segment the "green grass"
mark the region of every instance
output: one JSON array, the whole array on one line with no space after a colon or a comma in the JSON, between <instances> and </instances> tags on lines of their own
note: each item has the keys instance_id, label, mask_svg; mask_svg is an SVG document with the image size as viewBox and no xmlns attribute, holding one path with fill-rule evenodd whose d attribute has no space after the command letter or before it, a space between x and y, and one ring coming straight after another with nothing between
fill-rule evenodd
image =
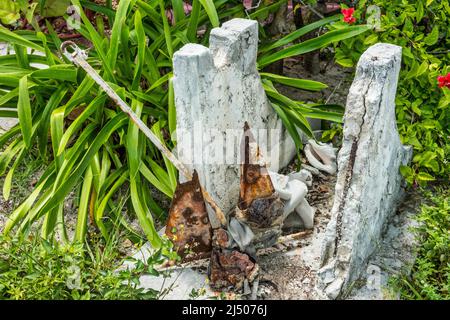
<instances>
[{"instance_id":1,"label":"green grass","mask_svg":"<svg viewBox=\"0 0 450 320\"><path fill-rule=\"evenodd\" d=\"M113 300L141 300L158 299L163 292L139 288L140 282L139 277L145 274L160 275L153 267L167 258L174 258L170 243L166 241L160 250L144 262L130 259L135 267L130 269L122 268L118 269L124 263L123 238L117 237L106 243L101 239L92 239L88 245L76 244L64 245L52 244L36 235L27 239L13 238L8 238L1 236L0 241L0 300Z\"/></svg>"},{"instance_id":2,"label":"green grass","mask_svg":"<svg viewBox=\"0 0 450 320\"><path fill-rule=\"evenodd\" d=\"M35 148L25 155L23 160L15 171L14 177L11 181L11 190L9 198L6 201L2 196L0 199L0 214L4 214L7 215L11 213L12 209L17 207L29 194L33 189L35 184L45 169L46 163L41 160L38 156L38 150ZM2 176L0 179L0 186L4 187L6 177Z\"/></svg>"},{"instance_id":3,"label":"green grass","mask_svg":"<svg viewBox=\"0 0 450 320\"><path fill-rule=\"evenodd\" d=\"M427 204L422 205L421 210L417 218L420 224L414 231L420 242L420 246L418 250L418 255L414 265L410 276L401 276L391 279L391 285L397 290L399 290L401 299L414 300L450 300L450 188L448 186L437 188L434 192L426 191L427 200L429 200Z\"/></svg>"}]
</instances>

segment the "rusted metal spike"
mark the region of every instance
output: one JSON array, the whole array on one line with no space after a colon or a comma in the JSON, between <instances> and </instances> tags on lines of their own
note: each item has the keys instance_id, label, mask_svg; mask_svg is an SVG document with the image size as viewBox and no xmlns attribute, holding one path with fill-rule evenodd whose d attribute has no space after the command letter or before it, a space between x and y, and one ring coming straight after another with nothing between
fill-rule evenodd
<instances>
[{"instance_id":1,"label":"rusted metal spike","mask_svg":"<svg viewBox=\"0 0 450 320\"><path fill-rule=\"evenodd\" d=\"M241 157L244 161L241 165L240 194L238 208L236 212L236 217L243 222L248 223L250 227L259 228L267 228L277 223L282 217L283 205L275 191L262 154L252 134L247 122L244 124L244 134L241 145Z\"/></svg>"},{"instance_id":2,"label":"rusted metal spike","mask_svg":"<svg viewBox=\"0 0 450 320\"><path fill-rule=\"evenodd\" d=\"M169 239L172 241L177 252L184 262L200 259L207 257L211 254L212 244L212 227L210 223L197 172L194 170L192 180L177 185L174 195L169 213L169 218L167 223L165 232Z\"/></svg>"}]
</instances>

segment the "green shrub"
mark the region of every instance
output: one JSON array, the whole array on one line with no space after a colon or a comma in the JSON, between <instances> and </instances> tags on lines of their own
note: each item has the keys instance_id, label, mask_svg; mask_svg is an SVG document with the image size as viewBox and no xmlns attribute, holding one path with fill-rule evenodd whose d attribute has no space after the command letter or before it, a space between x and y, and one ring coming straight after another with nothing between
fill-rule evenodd
<instances>
[{"instance_id":1,"label":"green shrub","mask_svg":"<svg viewBox=\"0 0 450 320\"><path fill-rule=\"evenodd\" d=\"M18 3L11 1L2 1L0 4L0 22L3 24L12 24L16 22L20 17L20 8Z\"/></svg>"},{"instance_id":2,"label":"green shrub","mask_svg":"<svg viewBox=\"0 0 450 320\"><path fill-rule=\"evenodd\" d=\"M450 164L448 160L450 156L450 90L446 88L438 88L437 76L450 73L450 54L448 44L450 40L450 5L448 0L396 0L392 1L376 0L364 0L358 2L357 9L355 15L360 21L364 20L371 21L375 15L365 13L371 5L379 6L381 13L380 21L381 25L370 33L342 41L337 45L335 58L338 63L347 67L354 66L362 53L370 46L378 42L392 43L403 47L403 61L396 102L396 111L399 132L403 143L414 146L414 155L411 167L402 167L402 173L410 184L416 183L423 184L438 177L448 178L450 171ZM343 27L344 23L334 25L335 28Z\"/></svg>"},{"instance_id":3,"label":"green shrub","mask_svg":"<svg viewBox=\"0 0 450 320\"><path fill-rule=\"evenodd\" d=\"M85 299L90 300L103 299L157 299L161 293L157 291L139 288L140 282L139 277L145 274L156 275L160 274L154 269L155 264L159 264L166 259L176 259L176 254L172 252L171 242L165 241L163 247L144 262L130 259L134 268L119 268L125 260L119 255L118 241L111 241L105 244L101 239L96 243L84 246L80 244L70 245L53 244L37 236L25 239L0 237L0 300L8 299L25 300Z\"/></svg>"},{"instance_id":4,"label":"green shrub","mask_svg":"<svg viewBox=\"0 0 450 320\"><path fill-rule=\"evenodd\" d=\"M168 197L172 197L177 181L177 173L174 167L144 136L83 70L77 68L62 56L60 50L61 41L47 20L48 33L42 32L36 22L32 20L34 31L22 30L13 31L0 26L0 39L13 45L15 54L0 57L0 116L18 118L21 123L0 137L0 148L5 148L0 157L0 175L5 175L3 197L9 199L15 171L32 148L37 148L47 167L34 190L22 204L11 213L4 229L5 235L17 230L18 234L27 234L34 223L41 223L41 236L47 240L57 228L62 240L67 243L64 202L70 191L77 194L78 217L74 242L84 242L89 216L106 240L116 221L132 233L131 228L116 207L115 194L125 183L130 191L131 206L148 240L157 248L162 244L157 232L154 219L164 220L166 214L153 197L150 188L155 188ZM88 1L71 0L73 4L102 14L109 19L102 18L91 21L81 9L80 33L91 45L88 61L170 149L176 145L172 136L176 125L173 91L171 82L173 53L187 43L194 42L207 45L209 32L222 21L237 17L248 17L240 0L194 0L191 13L185 14L181 1L145 0L120 0L117 10L112 10L110 0L105 7ZM319 82L285 77L267 73L261 73L265 89L277 112L301 149L301 143L296 127L313 136L306 117L338 121L342 119L342 108L293 101L276 90L271 82L278 82L306 90L320 90L327 86ZM358 35L368 30L367 26L348 26L295 45L289 44L309 31L325 26L340 17L336 16L323 19L276 40L264 39L258 57L258 64L261 68L279 60L320 49L334 42ZM269 5L263 5L250 14L250 18L257 18L275 10L285 1L278 1ZM166 13L168 9L173 9L174 21L170 22ZM39 71L32 63L45 64L48 68ZM37 55L36 51L44 52L45 56ZM206 32L199 36L199 29Z\"/></svg>"},{"instance_id":5,"label":"green shrub","mask_svg":"<svg viewBox=\"0 0 450 320\"><path fill-rule=\"evenodd\" d=\"M450 189L439 189L434 195L428 192L428 196L430 203L422 206L421 211L417 218L420 224L414 231L418 238L420 245L417 258L413 267L411 276L405 277L399 277L392 279L392 285L400 290L401 298L406 299L419 299L450 300Z\"/></svg>"},{"instance_id":6,"label":"green shrub","mask_svg":"<svg viewBox=\"0 0 450 320\"><path fill-rule=\"evenodd\" d=\"M43 17L55 17L64 15L71 3L71 0L34 0L30 2L27 0L3 0L0 4L0 22L5 25L16 25L21 16L21 14L25 16L30 20L34 13L36 12Z\"/></svg>"}]
</instances>

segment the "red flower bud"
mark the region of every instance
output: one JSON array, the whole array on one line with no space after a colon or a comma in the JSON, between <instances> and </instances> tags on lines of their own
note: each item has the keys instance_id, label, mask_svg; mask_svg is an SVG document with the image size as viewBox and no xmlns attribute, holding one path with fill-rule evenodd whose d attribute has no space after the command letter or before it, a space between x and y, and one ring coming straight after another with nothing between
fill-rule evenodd
<instances>
[{"instance_id":1,"label":"red flower bud","mask_svg":"<svg viewBox=\"0 0 450 320\"><path fill-rule=\"evenodd\" d=\"M441 88L446 87L450 89L450 73L449 73L445 76L438 76L437 79L438 83L438 87Z\"/></svg>"},{"instance_id":2,"label":"red flower bud","mask_svg":"<svg viewBox=\"0 0 450 320\"><path fill-rule=\"evenodd\" d=\"M341 12L344 16L352 16L354 12L354 8L349 8L347 9L343 8L342 7Z\"/></svg>"},{"instance_id":3,"label":"red flower bud","mask_svg":"<svg viewBox=\"0 0 450 320\"><path fill-rule=\"evenodd\" d=\"M344 16L343 21L344 19L344 22L351 24L355 22L356 22L356 18L354 17L353 16L355 9L353 8L349 8L347 9L343 8L342 7L341 12Z\"/></svg>"},{"instance_id":4,"label":"red flower bud","mask_svg":"<svg viewBox=\"0 0 450 320\"><path fill-rule=\"evenodd\" d=\"M350 24L354 23L355 21L356 23L356 18L351 16L352 17L344 17L344 21Z\"/></svg>"}]
</instances>

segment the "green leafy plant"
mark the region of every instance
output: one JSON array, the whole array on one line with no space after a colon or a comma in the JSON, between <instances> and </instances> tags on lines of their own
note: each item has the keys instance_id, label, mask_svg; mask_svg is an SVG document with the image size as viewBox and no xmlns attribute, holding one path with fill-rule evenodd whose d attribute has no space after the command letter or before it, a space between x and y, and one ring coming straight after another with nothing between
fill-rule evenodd
<instances>
[{"instance_id":1,"label":"green leafy plant","mask_svg":"<svg viewBox=\"0 0 450 320\"><path fill-rule=\"evenodd\" d=\"M419 225L414 231L421 244L419 251L410 276L399 276L391 279L391 285L400 292L400 298L405 299L420 300L424 299L439 300L448 300L450 297L450 225L450 189L441 189L434 190L434 192L427 191L428 204L423 205L417 218Z\"/></svg>"},{"instance_id":2,"label":"green leafy plant","mask_svg":"<svg viewBox=\"0 0 450 320\"><path fill-rule=\"evenodd\" d=\"M15 2L11 1L2 1L0 4L0 20L2 24L12 24L16 22L20 17L20 9L19 5Z\"/></svg>"},{"instance_id":3,"label":"green leafy plant","mask_svg":"<svg viewBox=\"0 0 450 320\"><path fill-rule=\"evenodd\" d=\"M71 4L71 0L37 0L39 1L34 1L38 3L38 11L42 16L47 17L53 17L62 16L66 13L68 8Z\"/></svg>"},{"instance_id":4,"label":"green leafy plant","mask_svg":"<svg viewBox=\"0 0 450 320\"><path fill-rule=\"evenodd\" d=\"M310 126L306 118L311 118L342 122L343 107L335 105L309 104L299 101L294 101L288 97L279 93L273 85L274 82L304 90L315 91L319 91L327 87L325 84L316 81L301 79L289 78L274 74L262 72L261 76L266 93L271 101L273 106L299 149L303 146L296 128L300 128L305 133L312 138L313 135ZM365 25L346 26L335 30L329 31L317 37L297 44L286 46L302 36L318 28L332 25L341 17L338 15L325 18L301 28L277 40L265 44L259 49L258 66L262 68L280 60L318 50L345 39L351 38L364 33L371 28Z\"/></svg>"},{"instance_id":5,"label":"green leafy plant","mask_svg":"<svg viewBox=\"0 0 450 320\"><path fill-rule=\"evenodd\" d=\"M21 16L21 14L31 21L34 13L37 7L40 15L44 17L55 17L64 15L72 2L69 0L36 0L31 2L30 4L28 0L5 0L0 3L0 22L5 25L13 25L17 23Z\"/></svg>"},{"instance_id":6,"label":"green leafy plant","mask_svg":"<svg viewBox=\"0 0 450 320\"><path fill-rule=\"evenodd\" d=\"M342 140L343 134L343 129L342 124L338 123L334 124L332 124L330 129L324 130L324 131L321 138L322 142L333 142L334 144L339 146Z\"/></svg>"},{"instance_id":7,"label":"green leafy plant","mask_svg":"<svg viewBox=\"0 0 450 320\"><path fill-rule=\"evenodd\" d=\"M438 88L437 76L446 75L450 70L450 55L447 44L450 39L449 24L450 4L448 0L437 1L433 0L399 0L393 1L365 0L359 1L355 15L360 20L374 21L374 15L369 13L370 5L375 5L380 9L379 26L373 29L371 33L345 40L339 43L336 48L336 61L340 64L347 67L354 66L362 53L371 45L377 42L384 42L396 44L403 47L403 61L396 101L396 112L398 123L398 129L403 143L414 147L414 156L410 167L403 167L401 171L410 184L417 183L422 185L439 177L448 178L450 171L450 165L448 161L450 154L450 91L446 88ZM341 22L331 26L337 29L345 27L345 23Z\"/></svg>"},{"instance_id":8,"label":"green leafy plant","mask_svg":"<svg viewBox=\"0 0 450 320\"><path fill-rule=\"evenodd\" d=\"M140 288L140 275L159 275L159 272L155 270L155 266L166 260L174 257L170 242L166 240L161 248L145 261L130 259L124 259L119 253L118 243L124 239L114 239L105 244L101 239L85 246L81 244L67 245L54 244L37 236L30 239L16 238L1 237L0 238L0 300L113 300L117 299L124 300L132 299L145 300L156 299L166 293ZM128 267L124 267L125 260L129 261Z\"/></svg>"},{"instance_id":9,"label":"green leafy plant","mask_svg":"<svg viewBox=\"0 0 450 320\"><path fill-rule=\"evenodd\" d=\"M82 242L87 232L87 223L89 215L102 234L107 240L114 221L118 220L127 230L131 230L124 218L106 216L106 212L115 213L114 193L125 183L129 184L132 207L146 236L156 248L162 243L154 227L153 217L163 216L163 211L151 196L149 183L168 196L172 196L176 183L176 172L172 165L156 151L130 122L86 75L58 55L61 41L48 22L49 33L22 31L12 32L4 28L0 29L0 39L14 46L16 54L0 58L3 91L0 100L3 116L19 117L20 124L1 137L1 144L10 143L1 156L1 171L5 172L12 160L3 188L4 198L9 197L13 174L23 156L36 143L42 159L48 162L48 166L33 192L10 216L4 231L7 235L16 224L20 233L27 233L34 222L43 218L41 236L47 240L58 224L63 240L67 240L64 222L64 199L72 189L79 194L77 231L73 241ZM169 82L172 53L186 41L180 30L185 30L189 23L196 26L191 28L196 32L198 23L209 25L208 14L202 11L200 2L193 6L197 14L196 21L186 19L170 29L162 1L145 2L123 0L114 14L110 38L104 34L103 20L97 20L95 27L85 14L81 13L83 22L80 33L93 44L89 62L96 67L101 67L100 73L152 128L162 139L168 124L173 131L173 122L169 123L167 119L173 119L174 106L164 85ZM37 69L31 63L46 64L46 69ZM73 120L69 120L71 114L78 114ZM29 54L25 53L27 48L34 50ZM37 51L45 53L45 57L38 55ZM82 6L79 1L72 1L76 5ZM49 149L48 144L49 132L51 144ZM4 112L12 106L14 110ZM172 144L170 138L164 142Z\"/></svg>"},{"instance_id":10,"label":"green leafy plant","mask_svg":"<svg viewBox=\"0 0 450 320\"><path fill-rule=\"evenodd\" d=\"M0 174L6 175L3 190L4 199L9 199L14 173L26 154L36 147L47 166L30 196L8 216L4 232L9 235L13 231L27 235L35 223L40 222L42 239L51 239L56 228L62 240L82 243L86 237L88 220L96 226L104 238L108 239L116 222L131 234L136 234L122 215L115 209L118 200L113 196L125 184L130 191L131 206L147 239L157 248L161 246L161 239L157 233L154 219L164 220L165 212L152 196L151 187L171 198L177 183L177 173L173 165L155 148L120 110L84 72L69 63L59 52L61 40L47 20L48 33L43 33L34 22L34 31L17 30L13 32L0 26L0 41L5 41L13 46L15 53L0 58L0 116L18 118L21 123L0 137L0 146L5 150L0 156ZM143 0L121 0L116 11L112 9L110 0L105 7L89 1L72 0L73 4L105 15L109 19L95 19L95 23L81 10L81 28L77 31L91 44L88 61L110 85L152 129L169 148L175 147L171 136L175 129L175 110L171 80L172 54L186 43L195 42L207 45L209 31L223 20L247 16L241 2L222 0L193 0L191 13L185 13L181 1ZM295 79L261 72L266 93L300 149L301 144L297 128L312 136L311 129L305 117L341 121L342 107L308 104L293 100L279 93L272 83L276 82L306 90L320 90L326 85L314 81ZM353 26L326 33L319 37L299 44L289 45L303 34L337 20L333 16L305 27L275 41L265 39L258 58L260 68L282 59L320 49L334 42L358 35L368 30L368 26ZM74 238L68 239L65 223L64 202L69 193L74 191L77 195L78 218ZM249 15L254 18L276 9L282 1L260 8ZM167 9L173 10L174 21L168 21ZM205 31L203 36L199 35L199 29Z\"/></svg>"}]
</instances>

